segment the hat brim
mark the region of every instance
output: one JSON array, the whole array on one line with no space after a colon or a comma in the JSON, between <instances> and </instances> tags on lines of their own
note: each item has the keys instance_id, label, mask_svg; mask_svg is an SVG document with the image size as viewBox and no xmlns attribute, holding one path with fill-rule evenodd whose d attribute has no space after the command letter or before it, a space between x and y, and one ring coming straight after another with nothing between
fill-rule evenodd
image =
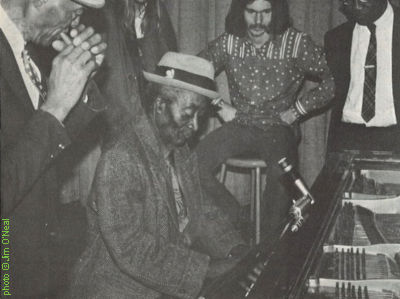
<instances>
[{"instance_id":1,"label":"hat brim","mask_svg":"<svg viewBox=\"0 0 400 299\"><path fill-rule=\"evenodd\" d=\"M105 4L105 0L71 0L73 1L88 7L95 8L102 8Z\"/></svg>"},{"instance_id":2,"label":"hat brim","mask_svg":"<svg viewBox=\"0 0 400 299\"><path fill-rule=\"evenodd\" d=\"M176 87L195 92L199 94L207 97L211 99L215 99L220 97L219 93L215 91L204 88L194 85L178 80L161 76L159 75L143 71L144 77L145 77L147 81L153 82L164 85Z\"/></svg>"}]
</instances>

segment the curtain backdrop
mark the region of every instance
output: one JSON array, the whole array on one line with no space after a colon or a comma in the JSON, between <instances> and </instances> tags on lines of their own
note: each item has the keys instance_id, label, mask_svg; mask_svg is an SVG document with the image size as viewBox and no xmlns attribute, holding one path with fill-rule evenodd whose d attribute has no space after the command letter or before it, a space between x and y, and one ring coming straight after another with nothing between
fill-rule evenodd
<instances>
[{"instance_id":1,"label":"curtain backdrop","mask_svg":"<svg viewBox=\"0 0 400 299\"><path fill-rule=\"evenodd\" d=\"M232 0L162 0L166 4L175 28L181 51L185 53L196 54L205 47L206 43L214 39L224 31L224 20ZM322 45L324 33L331 28L343 22L344 18L338 11L338 0L289 0L291 13L295 27L310 34L317 43ZM302 124L302 139L299 147L300 171L309 184L313 182L323 165L325 157L325 147L329 114L328 112L308 120ZM70 178L63 187L61 193L61 201L65 203L78 200L85 202L91 187L94 172L101 150L97 147L86 156L79 165L72 170ZM237 175L229 174L227 178L228 187L240 198L248 198L248 184L244 180L243 175ZM224 72L217 79L220 91L224 98L229 100L229 93ZM209 121L209 132L220 124L215 118ZM398 5L400 0L391 0Z\"/></svg>"},{"instance_id":2,"label":"curtain backdrop","mask_svg":"<svg viewBox=\"0 0 400 299\"><path fill-rule=\"evenodd\" d=\"M230 6L231 0L163 0L169 10L172 21L175 27L181 51L185 53L196 54L205 47L206 43L212 40L221 34L224 30L224 24L225 18ZM338 0L289 0L291 14L294 26L298 29L310 34L316 43L323 45L323 36L326 31L343 22L344 18L338 11ZM325 156L327 128L328 123L329 113L324 114L314 117L302 123L302 138L299 148L300 171L309 184L313 182L320 170L324 162ZM217 79L220 91L227 100L229 97L225 74L221 74ZM216 120L211 120L210 125L211 129L215 128L219 124ZM235 181L231 186L238 186Z\"/></svg>"}]
</instances>

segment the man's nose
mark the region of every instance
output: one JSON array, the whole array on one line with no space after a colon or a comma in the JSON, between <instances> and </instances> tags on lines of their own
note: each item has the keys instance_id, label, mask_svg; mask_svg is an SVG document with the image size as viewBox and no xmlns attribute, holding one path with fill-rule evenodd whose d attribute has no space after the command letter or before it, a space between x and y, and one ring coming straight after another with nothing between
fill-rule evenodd
<instances>
[{"instance_id":1,"label":"man's nose","mask_svg":"<svg viewBox=\"0 0 400 299\"><path fill-rule=\"evenodd\" d=\"M263 23L263 17L262 12L256 12L255 15L255 24L259 25Z\"/></svg>"},{"instance_id":2,"label":"man's nose","mask_svg":"<svg viewBox=\"0 0 400 299\"><path fill-rule=\"evenodd\" d=\"M195 131L199 130L198 129L198 114L197 111L191 121L191 124L189 126Z\"/></svg>"},{"instance_id":3,"label":"man's nose","mask_svg":"<svg viewBox=\"0 0 400 299\"><path fill-rule=\"evenodd\" d=\"M354 0L354 1L353 5L355 9L361 9L361 4L359 0Z\"/></svg>"},{"instance_id":4,"label":"man's nose","mask_svg":"<svg viewBox=\"0 0 400 299\"><path fill-rule=\"evenodd\" d=\"M83 12L85 8L86 7L77 2L73 1L69 1L70 7L69 5L69 10L73 13L74 17L82 15Z\"/></svg>"},{"instance_id":5,"label":"man's nose","mask_svg":"<svg viewBox=\"0 0 400 299\"><path fill-rule=\"evenodd\" d=\"M363 8L363 4L368 1L362 0L353 0L353 7L356 9L361 9Z\"/></svg>"},{"instance_id":6,"label":"man's nose","mask_svg":"<svg viewBox=\"0 0 400 299\"><path fill-rule=\"evenodd\" d=\"M75 17L80 16L83 14L84 8L80 5L78 3L79 7L73 12L73 18L77 18Z\"/></svg>"}]
</instances>

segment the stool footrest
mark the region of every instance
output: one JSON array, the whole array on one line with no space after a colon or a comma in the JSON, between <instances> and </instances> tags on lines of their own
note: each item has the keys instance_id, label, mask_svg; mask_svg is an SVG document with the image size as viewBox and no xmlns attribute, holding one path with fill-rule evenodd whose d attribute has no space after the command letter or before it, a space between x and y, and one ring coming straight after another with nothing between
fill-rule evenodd
<instances>
[{"instance_id":1,"label":"stool footrest","mask_svg":"<svg viewBox=\"0 0 400 299\"><path fill-rule=\"evenodd\" d=\"M265 168L267 167L266 163L262 160L258 159L254 159L234 158L230 158L225 161L225 164L230 166L244 168Z\"/></svg>"}]
</instances>

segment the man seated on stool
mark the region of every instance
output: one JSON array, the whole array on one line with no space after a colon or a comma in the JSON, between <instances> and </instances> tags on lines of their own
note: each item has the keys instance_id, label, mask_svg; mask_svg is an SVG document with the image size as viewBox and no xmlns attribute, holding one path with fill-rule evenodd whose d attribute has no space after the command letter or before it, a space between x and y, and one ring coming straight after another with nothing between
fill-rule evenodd
<instances>
[{"instance_id":1,"label":"man seated on stool","mask_svg":"<svg viewBox=\"0 0 400 299\"><path fill-rule=\"evenodd\" d=\"M212 64L199 57L171 52L167 52L162 58L155 73L143 73L149 84L146 94L147 115L139 115L121 131L120 135L106 144L98 166L89 203L88 217L91 224L91 235L87 248L76 267L71 292L72 298L159 298L164 295L182 298L194 298L199 292L205 278L218 275L233 267L246 249L245 243L224 216L203 193L199 181L197 157L189 154L186 142L198 128L198 117L208 104L208 98L217 98Z\"/></svg>"},{"instance_id":2,"label":"man seated on stool","mask_svg":"<svg viewBox=\"0 0 400 299\"><path fill-rule=\"evenodd\" d=\"M292 161L297 161L297 146L294 131L300 118L316 109L323 107L332 98L334 83L321 48L316 45L307 34L298 31L291 26L287 0L233 0L226 21L226 32L210 43L200 55L210 60L213 64L217 72L226 71L228 83L233 105L220 101L221 112L226 115L225 122L222 126L205 137L199 144L196 150L201 162L200 169L202 184L207 192L217 199L220 205L226 207L234 219L237 213L237 202L224 186L215 178L215 173L226 159L252 152L267 163L267 182L261 209L262 219L262 234L267 238L266 233L277 231L288 212L291 198L281 183L281 171L277 162L285 156ZM297 93L303 81L309 75L318 81L317 86L298 97Z\"/></svg>"}]
</instances>

